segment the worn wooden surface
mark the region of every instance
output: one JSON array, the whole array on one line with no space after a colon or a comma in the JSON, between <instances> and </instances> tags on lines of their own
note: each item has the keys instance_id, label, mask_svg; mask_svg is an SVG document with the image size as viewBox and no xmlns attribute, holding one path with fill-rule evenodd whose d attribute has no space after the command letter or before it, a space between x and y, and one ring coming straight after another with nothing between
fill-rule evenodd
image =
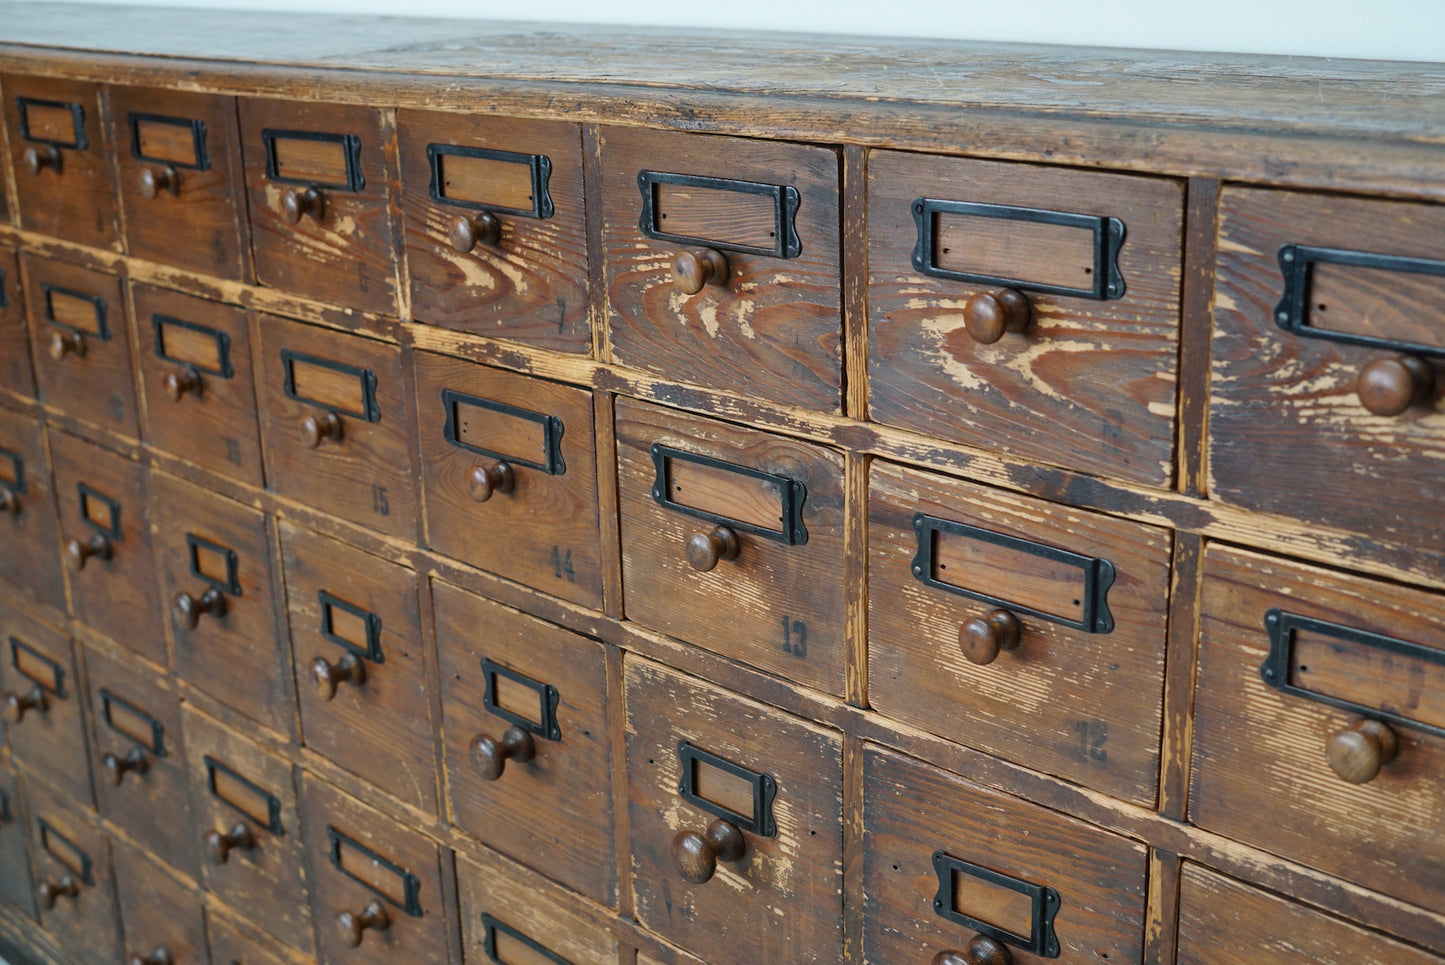
<instances>
[{"instance_id":1,"label":"worn wooden surface","mask_svg":"<svg viewBox=\"0 0 1445 965\"><path fill-rule=\"evenodd\" d=\"M0 795L3 799L3 809L0 813L0 898L22 914L33 919L38 911L32 878L27 826L27 807L19 778L14 769L6 765L0 765Z\"/></svg>"},{"instance_id":2,"label":"worn wooden surface","mask_svg":"<svg viewBox=\"0 0 1445 965\"><path fill-rule=\"evenodd\" d=\"M162 947L169 953L173 962L204 961L207 954L203 913L198 899L199 891L194 882L179 877L139 849L113 841L112 854L126 961L138 956L144 961Z\"/></svg>"},{"instance_id":3,"label":"worn wooden surface","mask_svg":"<svg viewBox=\"0 0 1445 965\"><path fill-rule=\"evenodd\" d=\"M48 788L34 781L27 783L30 838L37 889L46 883L57 884L69 873L79 887L74 898L59 894L52 909L40 908L40 924L57 939L61 949L83 963L119 960L122 938L115 910L116 899L109 844L93 816L83 816ZM43 847L42 822L61 836L74 850L64 848L64 853L88 859L88 880L80 873L82 869L56 857L56 850Z\"/></svg>"},{"instance_id":4,"label":"worn wooden surface","mask_svg":"<svg viewBox=\"0 0 1445 965\"><path fill-rule=\"evenodd\" d=\"M25 398L34 398L36 391L28 344L26 324L26 308L22 290L20 268L15 251L5 246L0 246L0 390Z\"/></svg>"},{"instance_id":5,"label":"worn wooden surface","mask_svg":"<svg viewBox=\"0 0 1445 965\"><path fill-rule=\"evenodd\" d=\"M77 673L71 639L64 633L7 602L0 603L0 640L4 640L0 676L6 695L28 697L38 683L42 689L45 707L28 709L18 722L11 715L6 724L7 743L15 757L41 772L76 803L87 808L94 805L91 772L92 761L84 709L84 683ZM54 665L38 675L22 673L17 666L16 649Z\"/></svg>"},{"instance_id":6,"label":"worn wooden surface","mask_svg":"<svg viewBox=\"0 0 1445 965\"><path fill-rule=\"evenodd\" d=\"M3 514L7 518L0 519L0 532L5 532L6 551L0 555L0 576L15 589L34 596L41 603L63 610L65 605L64 581L62 576L56 498L42 427L33 420L7 410L0 410L0 487L16 505L18 512Z\"/></svg>"}]
</instances>

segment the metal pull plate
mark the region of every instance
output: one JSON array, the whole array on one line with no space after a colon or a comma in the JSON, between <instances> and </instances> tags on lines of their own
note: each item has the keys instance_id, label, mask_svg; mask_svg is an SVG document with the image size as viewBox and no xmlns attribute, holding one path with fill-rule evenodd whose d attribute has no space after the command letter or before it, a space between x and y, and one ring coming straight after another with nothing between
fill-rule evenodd
<instances>
[{"instance_id":1,"label":"metal pull plate","mask_svg":"<svg viewBox=\"0 0 1445 965\"><path fill-rule=\"evenodd\" d=\"M100 296L76 291L47 283L41 285L44 300L46 320L52 324L67 330L80 333L104 341L111 340L111 332L107 317L107 301Z\"/></svg>"},{"instance_id":2,"label":"metal pull plate","mask_svg":"<svg viewBox=\"0 0 1445 965\"><path fill-rule=\"evenodd\" d=\"M117 542L123 542L122 509L121 504L116 500L83 483L77 483L79 514L84 523L94 530Z\"/></svg>"},{"instance_id":3,"label":"metal pull plate","mask_svg":"<svg viewBox=\"0 0 1445 965\"><path fill-rule=\"evenodd\" d=\"M1292 334L1408 354L1445 357L1445 339L1435 317L1420 306L1445 303L1445 261L1290 244L1282 247L1277 254L1285 288L1274 313L1277 326ZM1333 299L1328 292L1352 287L1351 283L1368 284L1375 293L1407 286L1406 292L1372 299L1371 328L1392 334L1382 335L1349 330L1350 318L1331 318L1327 310Z\"/></svg>"},{"instance_id":4,"label":"metal pull plate","mask_svg":"<svg viewBox=\"0 0 1445 965\"><path fill-rule=\"evenodd\" d=\"M152 317L155 355L161 360L194 367L200 372L227 379L233 378L235 374L231 358L231 338L229 333L204 325L155 313Z\"/></svg>"},{"instance_id":5,"label":"metal pull plate","mask_svg":"<svg viewBox=\"0 0 1445 965\"><path fill-rule=\"evenodd\" d=\"M204 171L209 169L211 164L206 145L207 127L203 121L141 112L128 112L128 123L131 135L131 153L134 158L141 161L168 164L178 167Z\"/></svg>"},{"instance_id":6,"label":"metal pull plate","mask_svg":"<svg viewBox=\"0 0 1445 965\"><path fill-rule=\"evenodd\" d=\"M145 748L157 757L167 757L167 752L164 737L164 725L160 722L133 704L119 697L108 690L103 689L99 692L102 700L103 718L107 726Z\"/></svg>"},{"instance_id":7,"label":"metal pull plate","mask_svg":"<svg viewBox=\"0 0 1445 965\"><path fill-rule=\"evenodd\" d=\"M284 390L287 397L371 422L380 422L381 414L376 397L377 377L374 371L333 360L284 349L280 352L285 372Z\"/></svg>"},{"instance_id":8,"label":"metal pull plate","mask_svg":"<svg viewBox=\"0 0 1445 965\"><path fill-rule=\"evenodd\" d=\"M568 960L561 957L535 940L488 914L483 912L481 920L484 931L484 951L489 960L500 965L519 965L538 962L538 957L556 965L573 965ZM512 951L521 952L520 956L508 954Z\"/></svg>"},{"instance_id":9,"label":"metal pull plate","mask_svg":"<svg viewBox=\"0 0 1445 965\"><path fill-rule=\"evenodd\" d=\"M319 187L358 192L365 188L365 180L361 168L360 155L361 145L360 138L354 135L309 131L281 130L267 128L262 131L266 162L266 178L272 182Z\"/></svg>"},{"instance_id":10,"label":"metal pull plate","mask_svg":"<svg viewBox=\"0 0 1445 965\"><path fill-rule=\"evenodd\" d=\"M369 848L332 826L327 826L330 863L340 872L404 911L410 917L421 917L424 913L419 900L420 882L415 874Z\"/></svg>"},{"instance_id":11,"label":"metal pull plate","mask_svg":"<svg viewBox=\"0 0 1445 965\"><path fill-rule=\"evenodd\" d=\"M742 532L791 545L804 545L809 537L802 515L807 490L802 482L788 477L676 449L655 443L650 449L656 473L653 489L654 500L665 508Z\"/></svg>"},{"instance_id":12,"label":"metal pull plate","mask_svg":"<svg viewBox=\"0 0 1445 965\"><path fill-rule=\"evenodd\" d=\"M637 175L642 204L638 227L646 237L687 245L696 245L736 252L789 259L798 257L802 251L795 224L800 197L796 187L644 170Z\"/></svg>"},{"instance_id":13,"label":"metal pull plate","mask_svg":"<svg viewBox=\"0 0 1445 965\"><path fill-rule=\"evenodd\" d=\"M84 109L79 103L30 98L21 96L16 98L19 111L19 132L22 140L77 150L87 150L88 144L84 124Z\"/></svg>"},{"instance_id":14,"label":"metal pull plate","mask_svg":"<svg viewBox=\"0 0 1445 965\"><path fill-rule=\"evenodd\" d=\"M553 416L444 388L441 397L445 414L444 435L447 442L456 447L514 465L527 467L552 475L565 475L566 467L561 450L561 442L565 429L562 420Z\"/></svg>"},{"instance_id":15,"label":"metal pull plate","mask_svg":"<svg viewBox=\"0 0 1445 965\"><path fill-rule=\"evenodd\" d=\"M1054 889L1030 883L951 856L942 851L935 851L931 859L938 878L938 890L933 902L936 915L998 941L1017 947L1044 958L1057 958L1060 954L1060 946L1053 927L1054 919L1061 906L1060 896ZM1015 929L1007 928L969 913L969 899L986 901L995 915L1006 915ZM1009 901L1008 891L1018 896L1018 901Z\"/></svg>"},{"instance_id":16,"label":"metal pull plate","mask_svg":"<svg viewBox=\"0 0 1445 965\"><path fill-rule=\"evenodd\" d=\"M342 647L362 658L379 665L385 662L381 639L382 621L379 615L354 604L347 602L325 590L319 590L318 600L321 617L320 633L325 639Z\"/></svg>"},{"instance_id":17,"label":"metal pull plate","mask_svg":"<svg viewBox=\"0 0 1445 965\"><path fill-rule=\"evenodd\" d=\"M203 759L207 774L207 785L210 795L255 822L275 836L285 834L281 820L281 803L280 798L246 778L209 755L204 755Z\"/></svg>"},{"instance_id":18,"label":"metal pull plate","mask_svg":"<svg viewBox=\"0 0 1445 965\"><path fill-rule=\"evenodd\" d=\"M16 671L58 699L66 699L67 695L64 669L61 664L42 653L38 650L12 636L9 640L11 651L11 663Z\"/></svg>"},{"instance_id":19,"label":"metal pull plate","mask_svg":"<svg viewBox=\"0 0 1445 965\"><path fill-rule=\"evenodd\" d=\"M459 207L497 212L535 219L548 219L554 215L554 204L548 188L552 167L548 156L432 143L426 146L431 175L429 194L435 202Z\"/></svg>"},{"instance_id":20,"label":"metal pull plate","mask_svg":"<svg viewBox=\"0 0 1445 965\"><path fill-rule=\"evenodd\" d=\"M678 792L683 799L705 811L729 821L740 829L764 837L773 837L778 833L772 805L777 789L776 781L771 775L754 771L696 747L687 741L681 741L678 746L681 774Z\"/></svg>"},{"instance_id":21,"label":"metal pull plate","mask_svg":"<svg viewBox=\"0 0 1445 965\"><path fill-rule=\"evenodd\" d=\"M482 658L481 665L484 682L484 706L487 711L508 721L537 736L550 741L558 741L562 738L556 712L560 696L556 688L510 669L487 658ZM534 704L537 710L534 715L527 712Z\"/></svg>"}]
</instances>

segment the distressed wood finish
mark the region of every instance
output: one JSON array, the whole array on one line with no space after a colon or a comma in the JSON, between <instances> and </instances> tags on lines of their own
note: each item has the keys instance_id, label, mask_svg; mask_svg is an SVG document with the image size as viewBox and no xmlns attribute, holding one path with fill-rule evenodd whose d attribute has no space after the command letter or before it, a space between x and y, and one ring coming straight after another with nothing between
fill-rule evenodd
<instances>
[{"instance_id":1,"label":"distressed wood finish","mask_svg":"<svg viewBox=\"0 0 1445 965\"><path fill-rule=\"evenodd\" d=\"M19 776L12 767L0 763L0 898L31 920L35 919L38 909L35 895L27 827L27 811Z\"/></svg>"},{"instance_id":2,"label":"distressed wood finish","mask_svg":"<svg viewBox=\"0 0 1445 965\"><path fill-rule=\"evenodd\" d=\"M21 283L20 267L16 252L7 246L0 245L0 390L19 397L33 399L37 394L29 352L25 316L26 308Z\"/></svg>"},{"instance_id":3,"label":"distressed wood finish","mask_svg":"<svg viewBox=\"0 0 1445 965\"><path fill-rule=\"evenodd\" d=\"M295 965L296 959L263 938L256 926L248 923L236 923L213 912L207 914L208 943L212 962L242 965Z\"/></svg>"},{"instance_id":4,"label":"distressed wood finish","mask_svg":"<svg viewBox=\"0 0 1445 965\"><path fill-rule=\"evenodd\" d=\"M7 410L0 410L0 498L5 504L0 510L0 529L5 549L0 555L0 577L14 589L58 610L64 610L66 605L60 553L57 507L42 427L32 419Z\"/></svg>"},{"instance_id":5,"label":"distressed wood finish","mask_svg":"<svg viewBox=\"0 0 1445 965\"><path fill-rule=\"evenodd\" d=\"M84 808L94 808L95 797L92 790L91 761L84 708L84 683L77 673L72 641L64 632L0 598L0 684L4 687L7 717L6 732L12 755L67 795L71 801ZM13 695L24 708L19 720L9 698Z\"/></svg>"},{"instance_id":6,"label":"distressed wood finish","mask_svg":"<svg viewBox=\"0 0 1445 965\"><path fill-rule=\"evenodd\" d=\"M175 963L205 962L207 953L205 928L198 890L194 883L181 879L138 849L114 841L111 847L125 950L124 960L131 962L138 958L149 965L164 965L161 950Z\"/></svg>"},{"instance_id":7,"label":"distressed wood finish","mask_svg":"<svg viewBox=\"0 0 1445 965\"><path fill-rule=\"evenodd\" d=\"M38 782L29 780L26 786L37 893L53 887L56 893L53 905L47 908L41 901L40 923L65 951L84 964L119 961L122 940L116 908L115 885L108 842L93 816L78 814L69 803ZM72 885L67 888L67 875Z\"/></svg>"}]
</instances>

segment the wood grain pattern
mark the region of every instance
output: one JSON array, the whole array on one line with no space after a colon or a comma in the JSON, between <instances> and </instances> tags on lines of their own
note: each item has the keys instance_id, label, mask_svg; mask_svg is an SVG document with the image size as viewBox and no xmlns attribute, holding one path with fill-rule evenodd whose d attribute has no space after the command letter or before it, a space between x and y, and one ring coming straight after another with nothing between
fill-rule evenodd
<instances>
[{"instance_id":1,"label":"wood grain pattern","mask_svg":"<svg viewBox=\"0 0 1445 965\"><path fill-rule=\"evenodd\" d=\"M24 398L34 398L36 394L35 380L30 358L25 320L26 315L19 263L15 250L0 244L0 391Z\"/></svg>"},{"instance_id":2,"label":"wood grain pattern","mask_svg":"<svg viewBox=\"0 0 1445 965\"><path fill-rule=\"evenodd\" d=\"M3 814L0 814L0 899L31 920L36 917L38 910L35 896L27 828L28 814L19 776L11 766L0 764L0 793L4 800Z\"/></svg>"},{"instance_id":3,"label":"wood grain pattern","mask_svg":"<svg viewBox=\"0 0 1445 965\"><path fill-rule=\"evenodd\" d=\"M65 610L65 585L61 570L58 512L43 430L36 421L6 410L0 410L0 488L17 507L19 511L0 513L0 533L4 534L5 551L0 554L0 579L39 602L59 610Z\"/></svg>"},{"instance_id":4,"label":"wood grain pattern","mask_svg":"<svg viewBox=\"0 0 1445 965\"><path fill-rule=\"evenodd\" d=\"M82 877L42 846L42 822L56 831L90 860L91 881L82 884L76 897L58 896L53 908L40 910L40 924L56 939L63 950L84 963L114 962L120 958L121 944L120 924L115 909L116 897L108 843L93 816L80 814L64 799L34 780L26 784L30 818L31 849L34 858L37 883L58 882L67 872L80 884Z\"/></svg>"},{"instance_id":5,"label":"wood grain pattern","mask_svg":"<svg viewBox=\"0 0 1445 965\"><path fill-rule=\"evenodd\" d=\"M45 708L30 708L18 722L11 718L5 727L12 755L64 792L73 803L86 808L94 807L87 725L83 709L85 701L83 680L77 675L71 640L66 634L5 599L0 599L0 681L7 695L27 696L36 685L35 675L25 676L15 665L16 650L33 653L59 670L60 690L43 685Z\"/></svg>"},{"instance_id":6,"label":"wood grain pattern","mask_svg":"<svg viewBox=\"0 0 1445 965\"><path fill-rule=\"evenodd\" d=\"M206 957L206 938L200 890L193 882L179 880L175 874L159 865L142 850L115 842L111 846L126 961L137 955L144 959L163 946L170 954L172 962L204 962Z\"/></svg>"},{"instance_id":7,"label":"wood grain pattern","mask_svg":"<svg viewBox=\"0 0 1445 965\"><path fill-rule=\"evenodd\" d=\"M208 943L212 962L242 965L296 965L296 955L280 948L273 943L266 941L255 924L236 922L219 914L213 909L208 909L207 918Z\"/></svg>"}]
</instances>

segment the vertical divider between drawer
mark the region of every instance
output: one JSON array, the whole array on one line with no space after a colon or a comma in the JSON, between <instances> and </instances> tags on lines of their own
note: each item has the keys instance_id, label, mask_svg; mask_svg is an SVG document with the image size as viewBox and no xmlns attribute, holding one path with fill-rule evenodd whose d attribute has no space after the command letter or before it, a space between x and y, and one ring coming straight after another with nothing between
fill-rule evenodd
<instances>
[{"instance_id":1,"label":"vertical divider between drawer","mask_svg":"<svg viewBox=\"0 0 1445 965\"><path fill-rule=\"evenodd\" d=\"M432 568L424 557L417 556L417 603L419 607L423 670L431 718L434 723L432 730L433 781L437 796L439 814L445 823L454 823L450 810L450 798L446 784L446 768L441 700L441 672L439 668L438 647L431 578Z\"/></svg>"},{"instance_id":2,"label":"vertical divider between drawer","mask_svg":"<svg viewBox=\"0 0 1445 965\"><path fill-rule=\"evenodd\" d=\"M0 123L0 191L9 203L4 207L11 221L0 223L8 226L12 224L18 228L19 218L18 193L14 179L13 165L9 161L8 124ZM0 89L0 97L4 97L4 92Z\"/></svg>"},{"instance_id":3,"label":"vertical divider between drawer","mask_svg":"<svg viewBox=\"0 0 1445 965\"><path fill-rule=\"evenodd\" d=\"M384 137L385 174L388 183L387 204L391 234L390 238L397 290L396 313L401 320L411 320L411 292L409 272L406 260L403 215L401 209L402 190L396 112L395 108L387 108L380 111L381 127ZM408 361L405 371L410 372L410 365Z\"/></svg>"},{"instance_id":4,"label":"vertical divider between drawer","mask_svg":"<svg viewBox=\"0 0 1445 965\"><path fill-rule=\"evenodd\" d=\"M845 145L842 162L841 239L843 255L841 300L843 316L843 405L845 414L859 421L867 420L867 394L868 312L867 297L868 257L866 205L867 201L867 152L862 146L851 144Z\"/></svg>"},{"instance_id":5,"label":"vertical divider between drawer","mask_svg":"<svg viewBox=\"0 0 1445 965\"><path fill-rule=\"evenodd\" d=\"M865 848L864 827L863 742L861 737L846 732L843 736L843 876L843 957L846 962L860 963L864 961L863 911L866 901L864 871Z\"/></svg>"},{"instance_id":6,"label":"vertical divider between drawer","mask_svg":"<svg viewBox=\"0 0 1445 965\"><path fill-rule=\"evenodd\" d=\"M279 643L283 650L283 667L294 667L294 660L283 556L276 517L273 511L265 513L266 536L274 581L272 598ZM293 750L301 748L302 740L299 686L293 674L283 673L281 683L286 695L286 702L290 724L288 736Z\"/></svg>"},{"instance_id":7,"label":"vertical divider between drawer","mask_svg":"<svg viewBox=\"0 0 1445 965\"><path fill-rule=\"evenodd\" d=\"M845 688L847 702L859 708L868 708L868 655L867 651L868 621L867 527L868 483L870 456L850 451L845 454L844 481L844 558L843 575L845 586L844 638L846 643Z\"/></svg>"},{"instance_id":8,"label":"vertical divider between drawer","mask_svg":"<svg viewBox=\"0 0 1445 965\"><path fill-rule=\"evenodd\" d=\"M622 620L624 614L620 528L620 517L617 472L614 395L604 390L595 390L593 396L597 491L599 504L600 550L604 611L607 616Z\"/></svg>"},{"instance_id":9,"label":"vertical divider between drawer","mask_svg":"<svg viewBox=\"0 0 1445 965\"><path fill-rule=\"evenodd\" d=\"M626 710L624 700L622 649L615 645L607 643L605 653L607 718L610 731L611 754L610 769L614 819L615 847L617 874L617 912L622 919L632 919L635 915L635 898L632 885L631 866L632 849L629 804L626 747Z\"/></svg>"},{"instance_id":10,"label":"vertical divider between drawer","mask_svg":"<svg viewBox=\"0 0 1445 965\"><path fill-rule=\"evenodd\" d=\"M1213 275L1216 246L1216 226L1220 186L1219 181L1207 178L1190 178L1187 186L1180 329L1180 346L1178 396L1178 417L1176 425L1176 483L1178 490L1186 495L1200 497L1206 494L1206 465L1207 423L1212 324Z\"/></svg>"},{"instance_id":11,"label":"vertical divider between drawer","mask_svg":"<svg viewBox=\"0 0 1445 965\"><path fill-rule=\"evenodd\" d=\"M1166 648L1161 768L1158 810L1167 817L1182 821L1187 813L1187 794L1190 781L1194 684L1199 626L1199 607L1203 538L1187 532L1175 532L1173 545Z\"/></svg>"},{"instance_id":12,"label":"vertical divider between drawer","mask_svg":"<svg viewBox=\"0 0 1445 965\"><path fill-rule=\"evenodd\" d=\"M230 125L236 150L236 155L230 167L230 189L236 205L236 212L242 234L241 255L241 284L251 286L256 284L255 262L250 221L250 207L245 169L242 160L242 139L240 131L240 97L231 97L227 120Z\"/></svg>"},{"instance_id":13,"label":"vertical divider between drawer","mask_svg":"<svg viewBox=\"0 0 1445 965\"><path fill-rule=\"evenodd\" d=\"M609 339L606 332L609 321L607 286L604 261L604 244L602 234L602 211L600 141L596 124L582 124L583 185L585 226L588 256L588 285L590 325L594 358L600 362L610 362Z\"/></svg>"},{"instance_id":14,"label":"vertical divider between drawer","mask_svg":"<svg viewBox=\"0 0 1445 965\"><path fill-rule=\"evenodd\" d=\"M1150 848L1149 860L1148 908L1145 929L1143 962L1147 965L1174 965L1176 953L1181 860L1179 856Z\"/></svg>"},{"instance_id":15,"label":"vertical divider between drawer","mask_svg":"<svg viewBox=\"0 0 1445 965\"><path fill-rule=\"evenodd\" d=\"M118 144L112 143L111 133L114 129L109 84L101 84L97 92L100 114L98 127L110 177L113 202L116 239L112 244L112 248L117 251L126 252L126 227L123 207L119 202L119 167L116 157ZM124 278L126 268L122 266L120 273Z\"/></svg>"}]
</instances>

